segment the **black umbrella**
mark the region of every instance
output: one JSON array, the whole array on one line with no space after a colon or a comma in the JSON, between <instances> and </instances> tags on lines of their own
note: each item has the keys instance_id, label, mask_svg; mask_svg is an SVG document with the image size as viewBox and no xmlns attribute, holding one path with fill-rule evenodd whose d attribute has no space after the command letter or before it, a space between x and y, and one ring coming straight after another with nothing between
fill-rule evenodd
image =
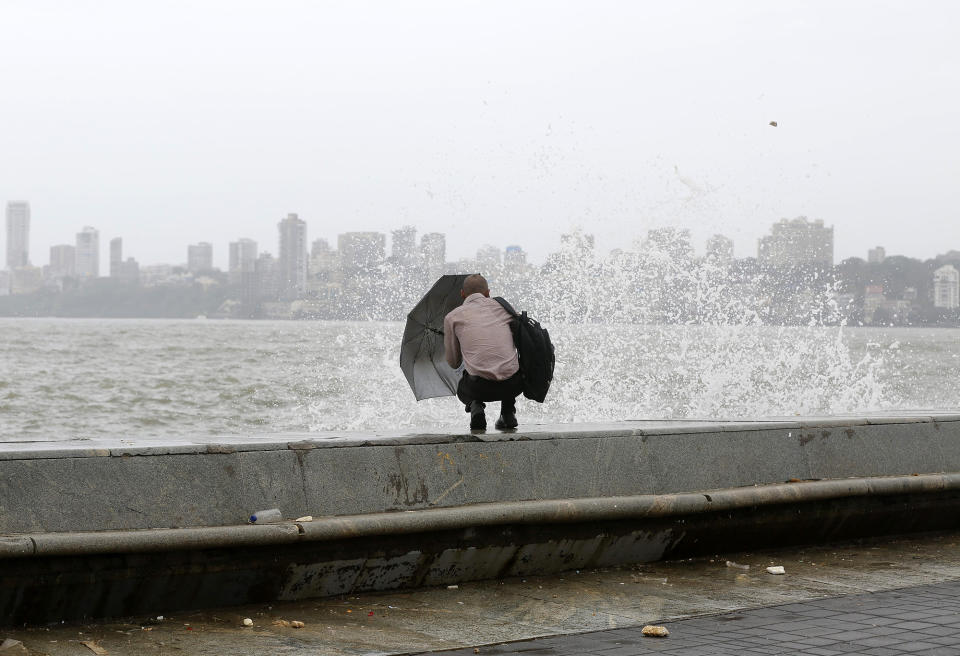
<instances>
[{"instance_id":1,"label":"black umbrella","mask_svg":"<svg viewBox=\"0 0 960 656\"><path fill-rule=\"evenodd\" d=\"M448 365L445 360L443 338L443 321L447 313L461 305L462 299L460 294L466 274L441 276L428 292L408 314L401 347L400 366L417 400L445 396L455 395L461 373Z\"/></svg>"}]
</instances>

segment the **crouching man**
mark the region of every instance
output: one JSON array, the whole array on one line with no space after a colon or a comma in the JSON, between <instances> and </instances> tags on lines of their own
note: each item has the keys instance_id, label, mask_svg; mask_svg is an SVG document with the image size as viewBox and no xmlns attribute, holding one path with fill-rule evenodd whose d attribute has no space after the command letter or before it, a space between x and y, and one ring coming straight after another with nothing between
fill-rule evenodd
<instances>
[{"instance_id":1,"label":"crouching man","mask_svg":"<svg viewBox=\"0 0 960 656\"><path fill-rule=\"evenodd\" d=\"M463 362L464 371L458 385L457 395L471 415L470 430L486 430L485 402L500 401L500 415L495 425L497 429L515 428L518 424L516 417L516 397L523 391L517 352L510 326L513 317L495 300L491 299L487 281L481 275L475 274L465 278L461 292L463 304L447 314L444 320L444 337L445 357L448 364L456 369Z\"/></svg>"}]
</instances>

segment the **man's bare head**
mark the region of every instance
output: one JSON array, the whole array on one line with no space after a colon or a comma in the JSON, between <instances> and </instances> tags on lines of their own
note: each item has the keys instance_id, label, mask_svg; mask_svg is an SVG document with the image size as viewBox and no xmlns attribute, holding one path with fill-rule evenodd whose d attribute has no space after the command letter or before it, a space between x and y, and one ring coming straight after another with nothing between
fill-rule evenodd
<instances>
[{"instance_id":1,"label":"man's bare head","mask_svg":"<svg viewBox=\"0 0 960 656\"><path fill-rule=\"evenodd\" d=\"M489 298L489 287L485 278L479 274L470 274L464 281L462 288L461 295L464 299L475 293L480 293Z\"/></svg>"}]
</instances>

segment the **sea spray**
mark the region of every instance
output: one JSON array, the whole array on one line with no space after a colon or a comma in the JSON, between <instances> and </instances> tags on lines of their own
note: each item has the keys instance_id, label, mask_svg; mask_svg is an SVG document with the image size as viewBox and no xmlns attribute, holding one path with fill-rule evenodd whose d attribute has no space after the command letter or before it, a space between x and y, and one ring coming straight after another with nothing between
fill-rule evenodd
<instances>
[{"instance_id":1,"label":"sea spray","mask_svg":"<svg viewBox=\"0 0 960 656\"><path fill-rule=\"evenodd\" d=\"M0 339L0 361L8 366L0 390L0 439L28 441L74 438L169 439L203 440L225 435L259 435L315 431L428 432L466 429L467 415L452 397L416 402L397 364L397 349L403 326L398 322L315 322L37 319L0 321L0 338L15 336L23 343L12 346ZM543 406L521 399L518 407L521 424L617 420L633 418L728 418L911 409L951 410L960 405L960 391L943 381L960 379L960 344L953 329L764 325L752 320L733 325L660 325L555 322L549 325L561 355L554 387ZM95 346L110 341L121 329L126 333L120 348ZM81 357L70 356L79 343L91 344Z\"/></svg>"}]
</instances>

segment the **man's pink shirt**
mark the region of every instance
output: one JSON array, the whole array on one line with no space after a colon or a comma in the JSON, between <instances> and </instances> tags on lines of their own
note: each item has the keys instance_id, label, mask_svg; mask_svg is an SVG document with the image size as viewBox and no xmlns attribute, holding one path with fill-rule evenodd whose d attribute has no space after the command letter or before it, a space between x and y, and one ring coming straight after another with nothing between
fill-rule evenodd
<instances>
[{"instance_id":1,"label":"man's pink shirt","mask_svg":"<svg viewBox=\"0 0 960 656\"><path fill-rule=\"evenodd\" d=\"M445 357L450 367L457 367L462 361L467 372L487 379L500 381L509 378L519 370L519 363L510 327L511 315L495 300L480 293L474 293L467 297L461 306L448 313L444 320L444 335Z\"/></svg>"}]
</instances>

